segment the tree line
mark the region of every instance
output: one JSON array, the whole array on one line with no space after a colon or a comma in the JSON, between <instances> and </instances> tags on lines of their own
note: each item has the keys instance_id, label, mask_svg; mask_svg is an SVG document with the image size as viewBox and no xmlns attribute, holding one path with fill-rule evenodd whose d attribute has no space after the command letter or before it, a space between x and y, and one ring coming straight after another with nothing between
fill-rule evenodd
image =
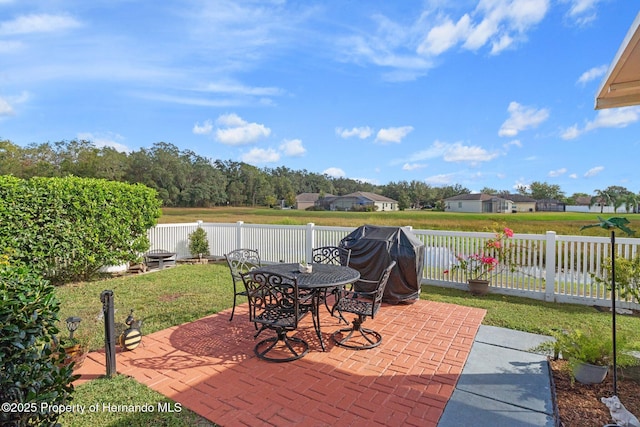
<instances>
[{"instance_id":1,"label":"tree line","mask_svg":"<svg viewBox=\"0 0 640 427\"><path fill-rule=\"evenodd\" d=\"M0 175L12 175L19 178L73 176L143 184L156 190L164 206L178 207L247 206L291 206L295 204L295 196L303 192L339 195L361 191L376 193L398 201L400 209L413 208L444 209L443 199L461 194L468 194L471 190L459 185L435 187L418 180L393 182L383 185L377 185L357 180L300 170L293 170L284 166L259 168L242 162L206 158L190 150L181 150L171 143L157 142L151 147L125 153L110 147L97 147L92 141L80 140L34 143L22 148L8 140L0 140ZM635 194L622 187L610 187L604 190L596 190L593 195L578 193L567 197L557 185L535 182L528 187L519 187L518 193L537 199L554 199L571 204L581 195L609 204L622 203ZM484 188L483 193L501 195L509 191Z\"/></svg>"}]
</instances>

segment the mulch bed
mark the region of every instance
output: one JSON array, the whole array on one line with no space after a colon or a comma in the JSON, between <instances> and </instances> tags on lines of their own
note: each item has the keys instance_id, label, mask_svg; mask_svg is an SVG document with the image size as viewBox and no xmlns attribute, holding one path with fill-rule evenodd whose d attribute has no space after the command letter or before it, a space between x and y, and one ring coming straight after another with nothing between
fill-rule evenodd
<instances>
[{"instance_id":1,"label":"mulch bed","mask_svg":"<svg viewBox=\"0 0 640 427\"><path fill-rule=\"evenodd\" d=\"M613 422L608 408L600 401L601 397L610 397L613 393L613 377L610 372L602 384L587 385L572 381L566 361L560 360L555 361L550 360L556 392L556 398L562 427L600 427ZM617 392L618 396L627 409L635 415L640 417L640 382L618 375L617 384Z\"/></svg>"}]
</instances>

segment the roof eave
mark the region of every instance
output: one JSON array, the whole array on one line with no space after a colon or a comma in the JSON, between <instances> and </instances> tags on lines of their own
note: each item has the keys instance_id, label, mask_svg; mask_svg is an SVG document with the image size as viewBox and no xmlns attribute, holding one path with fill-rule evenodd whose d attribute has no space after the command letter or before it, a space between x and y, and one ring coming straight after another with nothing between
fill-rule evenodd
<instances>
[{"instance_id":1,"label":"roof eave","mask_svg":"<svg viewBox=\"0 0 640 427\"><path fill-rule=\"evenodd\" d=\"M627 69L637 68L640 63L640 12L634 20L629 30L607 72L600 86L596 96L595 105L595 110L610 108L615 108L640 104L640 69L633 73L635 78L631 79L628 78L624 81L619 80L621 74L628 75Z\"/></svg>"}]
</instances>

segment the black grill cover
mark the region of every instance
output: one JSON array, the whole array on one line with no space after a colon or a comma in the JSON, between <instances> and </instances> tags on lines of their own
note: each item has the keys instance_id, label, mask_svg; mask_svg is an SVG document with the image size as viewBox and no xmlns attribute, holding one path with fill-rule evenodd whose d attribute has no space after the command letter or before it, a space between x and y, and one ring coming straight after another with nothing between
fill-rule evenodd
<instances>
[{"instance_id":1,"label":"black grill cover","mask_svg":"<svg viewBox=\"0 0 640 427\"><path fill-rule=\"evenodd\" d=\"M341 240L340 246L351 250L351 256L349 266L359 271L363 279L378 280L385 268L394 260L398 263L392 271L384 293L383 301L394 304L415 302L419 297L421 287L420 283L424 264L425 247L408 228L364 225L358 228Z\"/></svg>"}]
</instances>

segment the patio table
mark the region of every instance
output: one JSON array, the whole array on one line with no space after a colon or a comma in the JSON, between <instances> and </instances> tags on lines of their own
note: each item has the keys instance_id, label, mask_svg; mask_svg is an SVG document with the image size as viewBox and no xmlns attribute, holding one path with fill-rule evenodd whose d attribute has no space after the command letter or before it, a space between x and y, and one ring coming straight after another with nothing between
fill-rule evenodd
<instances>
[{"instance_id":1,"label":"patio table","mask_svg":"<svg viewBox=\"0 0 640 427\"><path fill-rule=\"evenodd\" d=\"M323 351L325 351L325 346L322 338L319 313L321 298L327 288L341 287L354 282L360 278L360 274L357 270L344 266L325 264L313 264L312 273L303 273L299 272L299 263L281 263L276 264L265 265L253 271L257 272L261 271L294 277L297 279L299 289L311 291L312 295L312 314L314 327Z\"/></svg>"}]
</instances>

